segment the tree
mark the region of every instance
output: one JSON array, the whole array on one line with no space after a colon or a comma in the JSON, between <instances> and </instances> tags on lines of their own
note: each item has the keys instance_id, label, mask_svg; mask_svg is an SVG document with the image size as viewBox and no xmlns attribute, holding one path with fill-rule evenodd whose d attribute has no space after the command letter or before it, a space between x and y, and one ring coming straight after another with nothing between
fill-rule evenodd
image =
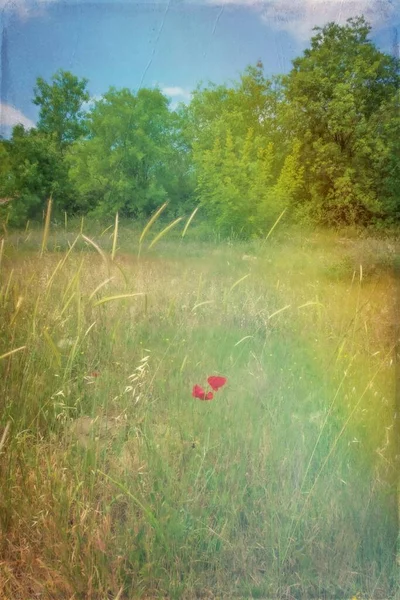
<instances>
[{"instance_id":1,"label":"tree","mask_svg":"<svg viewBox=\"0 0 400 600\"><path fill-rule=\"evenodd\" d=\"M146 215L151 212L172 194L176 194L174 201L178 202L180 192L177 181L185 179L185 167L182 163L177 120L169 110L167 98L158 90L140 89L136 95L127 89L111 89L96 103L88 116L88 137L73 144L68 153L67 159L70 166L70 177L80 194L82 211L94 211L98 214L113 214L117 211L126 216Z\"/></svg>"},{"instance_id":2,"label":"tree","mask_svg":"<svg viewBox=\"0 0 400 600\"><path fill-rule=\"evenodd\" d=\"M41 216L50 195L54 197L56 209L66 209L73 196L68 180L66 165L60 158L57 141L54 136L39 131L35 129L25 130L21 124L14 127L11 140L7 144L8 167L6 184L4 191L13 198L4 208L8 213L10 223L18 226L24 224L27 219L32 219Z\"/></svg>"},{"instance_id":3,"label":"tree","mask_svg":"<svg viewBox=\"0 0 400 600\"><path fill-rule=\"evenodd\" d=\"M59 70L51 79L51 83L47 83L42 77L37 78L33 103L40 107L39 117L37 127L40 132L54 135L60 150L64 150L69 145L86 133L86 128L84 119L85 113L82 109L83 103L89 100L89 94L86 88L88 79L79 79L68 71Z\"/></svg>"},{"instance_id":4,"label":"tree","mask_svg":"<svg viewBox=\"0 0 400 600\"><path fill-rule=\"evenodd\" d=\"M12 178L11 173L11 164L9 152L9 141L1 139L0 142L0 197L7 196L10 192L12 187L11 182Z\"/></svg>"},{"instance_id":5,"label":"tree","mask_svg":"<svg viewBox=\"0 0 400 600\"><path fill-rule=\"evenodd\" d=\"M364 149L366 154L365 159L368 164L371 173L375 174L372 181L375 193L379 199L379 215L383 223L400 223L400 163L399 159L400 153L400 111L399 98L398 94L381 103L382 104L370 120L368 132L368 143Z\"/></svg>"},{"instance_id":6,"label":"tree","mask_svg":"<svg viewBox=\"0 0 400 600\"><path fill-rule=\"evenodd\" d=\"M188 109L188 138L192 137L193 159L198 181L197 191L198 198L221 231L234 232L245 237L265 233L284 209L292 204L302 182L302 170L299 165L299 150L298 143L293 136L282 136L281 123L282 88L280 77L270 81L264 78L262 62L258 62L256 67L248 67L237 82L230 88L223 86L212 86L202 89L198 88Z\"/></svg>"},{"instance_id":7,"label":"tree","mask_svg":"<svg viewBox=\"0 0 400 600\"><path fill-rule=\"evenodd\" d=\"M11 140L7 142L8 167L6 180L0 173L0 188L4 188L13 199L6 206L10 222L19 225L30 219L40 217L49 196L53 196L55 210L66 210L71 213L76 209L75 195L68 178L68 169L64 157L66 148L86 133L82 104L90 98L86 89L87 79L80 80L69 72L60 70L52 78L51 85L41 78L37 79L33 102L40 107L38 126L28 131L19 125L13 128Z\"/></svg>"},{"instance_id":8,"label":"tree","mask_svg":"<svg viewBox=\"0 0 400 600\"><path fill-rule=\"evenodd\" d=\"M287 131L301 140L300 157L305 169L305 186L299 200L302 204L301 209L320 221L328 224L359 223L364 224L381 215L383 209L380 191L383 187L388 188L385 182L385 174L378 167L379 161L375 154L378 138L381 145L386 143L376 124L376 115L382 115L382 107L395 97L399 82L398 63L394 58L379 51L368 38L370 27L362 17L348 20L344 27L331 23L322 28L316 28L316 34L311 41L311 47L305 50L303 56L293 60L293 69L284 80L286 100L285 113L285 126ZM380 147L379 156L386 153Z\"/></svg>"},{"instance_id":9,"label":"tree","mask_svg":"<svg viewBox=\"0 0 400 600\"><path fill-rule=\"evenodd\" d=\"M264 78L262 63L259 61L256 66L250 66L245 69L238 82L234 82L232 86L210 84L206 87L199 87L195 90L190 104L186 111L187 126L186 133L191 144L196 144L197 148L210 149L216 136L225 135L228 128L234 138L245 138L249 129L253 130L255 136L261 135L270 142L273 142L277 150L284 142L280 134L279 115L279 109L282 96L282 86L280 76L269 79Z\"/></svg>"}]
</instances>

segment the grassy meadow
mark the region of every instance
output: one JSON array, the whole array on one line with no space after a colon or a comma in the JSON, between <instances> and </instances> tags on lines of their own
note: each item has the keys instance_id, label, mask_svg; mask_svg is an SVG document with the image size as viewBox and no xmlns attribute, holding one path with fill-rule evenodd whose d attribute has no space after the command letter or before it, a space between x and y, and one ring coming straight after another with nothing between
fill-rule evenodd
<instances>
[{"instance_id":1,"label":"grassy meadow","mask_svg":"<svg viewBox=\"0 0 400 600\"><path fill-rule=\"evenodd\" d=\"M240 598L398 598L399 567L395 559L398 514L395 457L396 312L395 241L327 232L288 231L281 221L266 241L221 240L196 224L196 216L183 237L184 220L148 248L160 228L157 222L145 231L123 224L102 229L94 223L51 225L43 245L43 231L28 226L25 231L5 233L1 244L0 285L0 528L0 597L5 600L58 600ZM194 384L205 386L209 375L223 375L228 381L209 402L191 397Z\"/></svg>"}]
</instances>

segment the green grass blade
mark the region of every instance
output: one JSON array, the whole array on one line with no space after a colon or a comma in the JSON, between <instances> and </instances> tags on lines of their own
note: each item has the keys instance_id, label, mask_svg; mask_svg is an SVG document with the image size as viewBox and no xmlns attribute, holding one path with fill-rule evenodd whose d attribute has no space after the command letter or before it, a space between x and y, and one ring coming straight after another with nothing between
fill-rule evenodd
<instances>
[{"instance_id":1,"label":"green grass blade","mask_svg":"<svg viewBox=\"0 0 400 600\"><path fill-rule=\"evenodd\" d=\"M279 216L269 231L265 239L265 241L268 240L268 239L283 216L287 209L287 207L286 207Z\"/></svg>"},{"instance_id":2,"label":"green grass blade","mask_svg":"<svg viewBox=\"0 0 400 600\"><path fill-rule=\"evenodd\" d=\"M195 304L196 305L192 308L191 312L193 312L198 308L204 305L211 304L214 302L212 300L208 300Z\"/></svg>"},{"instance_id":3,"label":"green grass blade","mask_svg":"<svg viewBox=\"0 0 400 600\"><path fill-rule=\"evenodd\" d=\"M310 306L318 306L323 307L325 306L321 303L317 301L309 301L303 304L298 306L297 308L300 309Z\"/></svg>"},{"instance_id":4,"label":"green grass blade","mask_svg":"<svg viewBox=\"0 0 400 600\"><path fill-rule=\"evenodd\" d=\"M187 221L182 233L182 238L184 237L189 226L194 217L197 212L199 208L199 206L197 206L192 213Z\"/></svg>"},{"instance_id":5,"label":"green grass blade","mask_svg":"<svg viewBox=\"0 0 400 600\"><path fill-rule=\"evenodd\" d=\"M49 280L46 285L46 289L48 293L54 280L55 276L60 269L62 269L77 242L79 238L79 236L77 236L64 257L64 258L59 261L57 265L49 279Z\"/></svg>"},{"instance_id":6,"label":"green grass blade","mask_svg":"<svg viewBox=\"0 0 400 600\"><path fill-rule=\"evenodd\" d=\"M155 213L150 219L144 228L139 239L139 245L141 245L147 233L156 220L166 207L168 203L169 202L165 202Z\"/></svg>"},{"instance_id":7,"label":"green grass blade","mask_svg":"<svg viewBox=\"0 0 400 600\"><path fill-rule=\"evenodd\" d=\"M48 201L46 213L45 222L43 233L42 243L40 257L42 257L44 253L47 249L47 244L50 226L50 221L52 206L52 197L50 194L50 197Z\"/></svg>"},{"instance_id":8,"label":"green grass blade","mask_svg":"<svg viewBox=\"0 0 400 600\"><path fill-rule=\"evenodd\" d=\"M113 227L113 225L110 225L104 229L100 234L100 238L101 237Z\"/></svg>"},{"instance_id":9,"label":"green grass blade","mask_svg":"<svg viewBox=\"0 0 400 600\"><path fill-rule=\"evenodd\" d=\"M270 319L284 311L290 308L291 306L290 304L283 307L282 308L277 310L270 315L269 314L268 319Z\"/></svg>"},{"instance_id":10,"label":"green grass blade","mask_svg":"<svg viewBox=\"0 0 400 600\"><path fill-rule=\"evenodd\" d=\"M56 361L58 367L62 366L61 365L61 356L59 351L47 330L46 328L43 332L43 334L52 353Z\"/></svg>"},{"instance_id":11,"label":"green grass blade","mask_svg":"<svg viewBox=\"0 0 400 600\"><path fill-rule=\"evenodd\" d=\"M150 249L170 230L181 221L183 217L179 217L162 230L152 241L148 248L149 249Z\"/></svg>"},{"instance_id":12,"label":"green grass blade","mask_svg":"<svg viewBox=\"0 0 400 600\"><path fill-rule=\"evenodd\" d=\"M232 292L239 284L250 276L250 273L249 273L242 277L234 283L231 287L228 292L228 294Z\"/></svg>"},{"instance_id":13,"label":"green grass blade","mask_svg":"<svg viewBox=\"0 0 400 600\"><path fill-rule=\"evenodd\" d=\"M113 235L113 242L112 247L111 260L114 261L117 246L118 230L118 226L119 216L117 211L115 219L115 223Z\"/></svg>"},{"instance_id":14,"label":"green grass blade","mask_svg":"<svg viewBox=\"0 0 400 600\"><path fill-rule=\"evenodd\" d=\"M138 293L122 294L112 296L104 297L93 304L93 307L98 306L111 301L139 296L143 296L145 294L141 292Z\"/></svg>"},{"instance_id":15,"label":"green grass blade","mask_svg":"<svg viewBox=\"0 0 400 600\"><path fill-rule=\"evenodd\" d=\"M0 442L0 456L2 452L2 449L4 446L6 442L8 435L9 430L11 425L11 421L8 421L4 429Z\"/></svg>"},{"instance_id":16,"label":"green grass blade","mask_svg":"<svg viewBox=\"0 0 400 600\"><path fill-rule=\"evenodd\" d=\"M108 278L104 281L100 283L90 295L88 299L90 302L92 299L100 289L106 285L114 279L114 277L109 277L111 278Z\"/></svg>"},{"instance_id":17,"label":"green grass blade","mask_svg":"<svg viewBox=\"0 0 400 600\"><path fill-rule=\"evenodd\" d=\"M11 288L11 284L14 274L14 269L11 269L10 274L8 278L7 284L5 290L3 294L3 299L5 302L8 298L9 292Z\"/></svg>"},{"instance_id":18,"label":"green grass blade","mask_svg":"<svg viewBox=\"0 0 400 600\"><path fill-rule=\"evenodd\" d=\"M81 234L83 239L94 247L99 254L102 258L106 266L108 267L108 261L106 256L102 249L97 245L94 241L83 234Z\"/></svg>"},{"instance_id":19,"label":"green grass blade","mask_svg":"<svg viewBox=\"0 0 400 600\"><path fill-rule=\"evenodd\" d=\"M26 347L27 346L22 346L17 348L0 355L0 360L1 360L10 356L25 349Z\"/></svg>"},{"instance_id":20,"label":"green grass blade","mask_svg":"<svg viewBox=\"0 0 400 600\"><path fill-rule=\"evenodd\" d=\"M1 241L0 248L0 269L1 271L1 266L2 260L4 249L4 237Z\"/></svg>"},{"instance_id":21,"label":"green grass blade","mask_svg":"<svg viewBox=\"0 0 400 600\"><path fill-rule=\"evenodd\" d=\"M234 347L236 347L246 340L249 339L253 338L255 336L251 335L247 335L242 338L236 343L235 343Z\"/></svg>"}]
</instances>

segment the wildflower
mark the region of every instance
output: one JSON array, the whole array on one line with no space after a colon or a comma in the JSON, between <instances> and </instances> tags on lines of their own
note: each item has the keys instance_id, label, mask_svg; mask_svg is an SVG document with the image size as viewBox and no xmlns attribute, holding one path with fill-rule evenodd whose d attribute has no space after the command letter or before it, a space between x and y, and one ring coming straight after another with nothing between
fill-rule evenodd
<instances>
[{"instance_id":1,"label":"wildflower","mask_svg":"<svg viewBox=\"0 0 400 600\"><path fill-rule=\"evenodd\" d=\"M91 372L90 376L96 378L100 375L99 371L95 371Z\"/></svg>"},{"instance_id":2,"label":"wildflower","mask_svg":"<svg viewBox=\"0 0 400 600\"><path fill-rule=\"evenodd\" d=\"M197 384L193 387L192 394L193 398L198 398L202 400L212 400L214 396L212 392L210 391L206 393L204 389ZM218 389L222 387L226 383L227 379L223 377L217 376L210 376L207 381L210 386L214 391L218 391Z\"/></svg>"},{"instance_id":3,"label":"wildflower","mask_svg":"<svg viewBox=\"0 0 400 600\"><path fill-rule=\"evenodd\" d=\"M196 384L193 388L192 392L192 396L195 398L199 398L201 400L212 400L213 396L212 392L208 392L206 393L202 387Z\"/></svg>"},{"instance_id":4,"label":"wildflower","mask_svg":"<svg viewBox=\"0 0 400 600\"><path fill-rule=\"evenodd\" d=\"M218 389L222 387L226 383L227 379L225 377L215 376L210 376L207 380L210 386L214 391L218 391Z\"/></svg>"}]
</instances>

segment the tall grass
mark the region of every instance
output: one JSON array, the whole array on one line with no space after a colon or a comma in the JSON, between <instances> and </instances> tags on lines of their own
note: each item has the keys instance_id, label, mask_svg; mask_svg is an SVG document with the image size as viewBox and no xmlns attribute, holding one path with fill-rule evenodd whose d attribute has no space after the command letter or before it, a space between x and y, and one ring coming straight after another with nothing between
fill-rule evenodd
<instances>
[{"instance_id":1,"label":"tall grass","mask_svg":"<svg viewBox=\"0 0 400 600\"><path fill-rule=\"evenodd\" d=\"M111 259L113 262L116 254L117 247L118 231L119 216L117 211L115 219L115 223L113 235L113 243L112 248Z\"/></svg>"},{"instance_id":2,"label":"tall grass","mask_svg":"<svg viewBox=\"0 0 400 600\"><path fill-rule=\"evenodd\" d=\"M108 247L105 236L74 232L63 251L42 253L40 234L30 236L28 250L11 233L4 243L0 288L0 475L3 489L0 498L0 588L5 599L49 598L285 598L338 597L396 598L397 484L393 458L393 414L395 371L392 357L395 286L391 274L372 267L373 252L358 279L360 257L336 240L303 236L268 240L268 244L203 244L190 242L190 236L171 241L165 227L146 252L142 245L151 225L135 238L116 221ZM191 398L193 384L203 385L210 374L223 374L229 381L210 403ZM47 248L62 247L64 232L48 232ZM249 252L255 260L242 260Z\"/></svg>"},{"instance_id":3,"label":"tall grass","mask_svg":"<svg viewBox=\"0 0 400 600\"><path fill-rule=\"evenodd\" d=\"M52 198L51 195L48 201L45 218L42 243L40 256L42 257L44 252L47 250L47 243L49 232L50 226L50 222L52 207ZM28 221L26 230L27 232L28 227Z\"/></svg>"}]
</instances>

